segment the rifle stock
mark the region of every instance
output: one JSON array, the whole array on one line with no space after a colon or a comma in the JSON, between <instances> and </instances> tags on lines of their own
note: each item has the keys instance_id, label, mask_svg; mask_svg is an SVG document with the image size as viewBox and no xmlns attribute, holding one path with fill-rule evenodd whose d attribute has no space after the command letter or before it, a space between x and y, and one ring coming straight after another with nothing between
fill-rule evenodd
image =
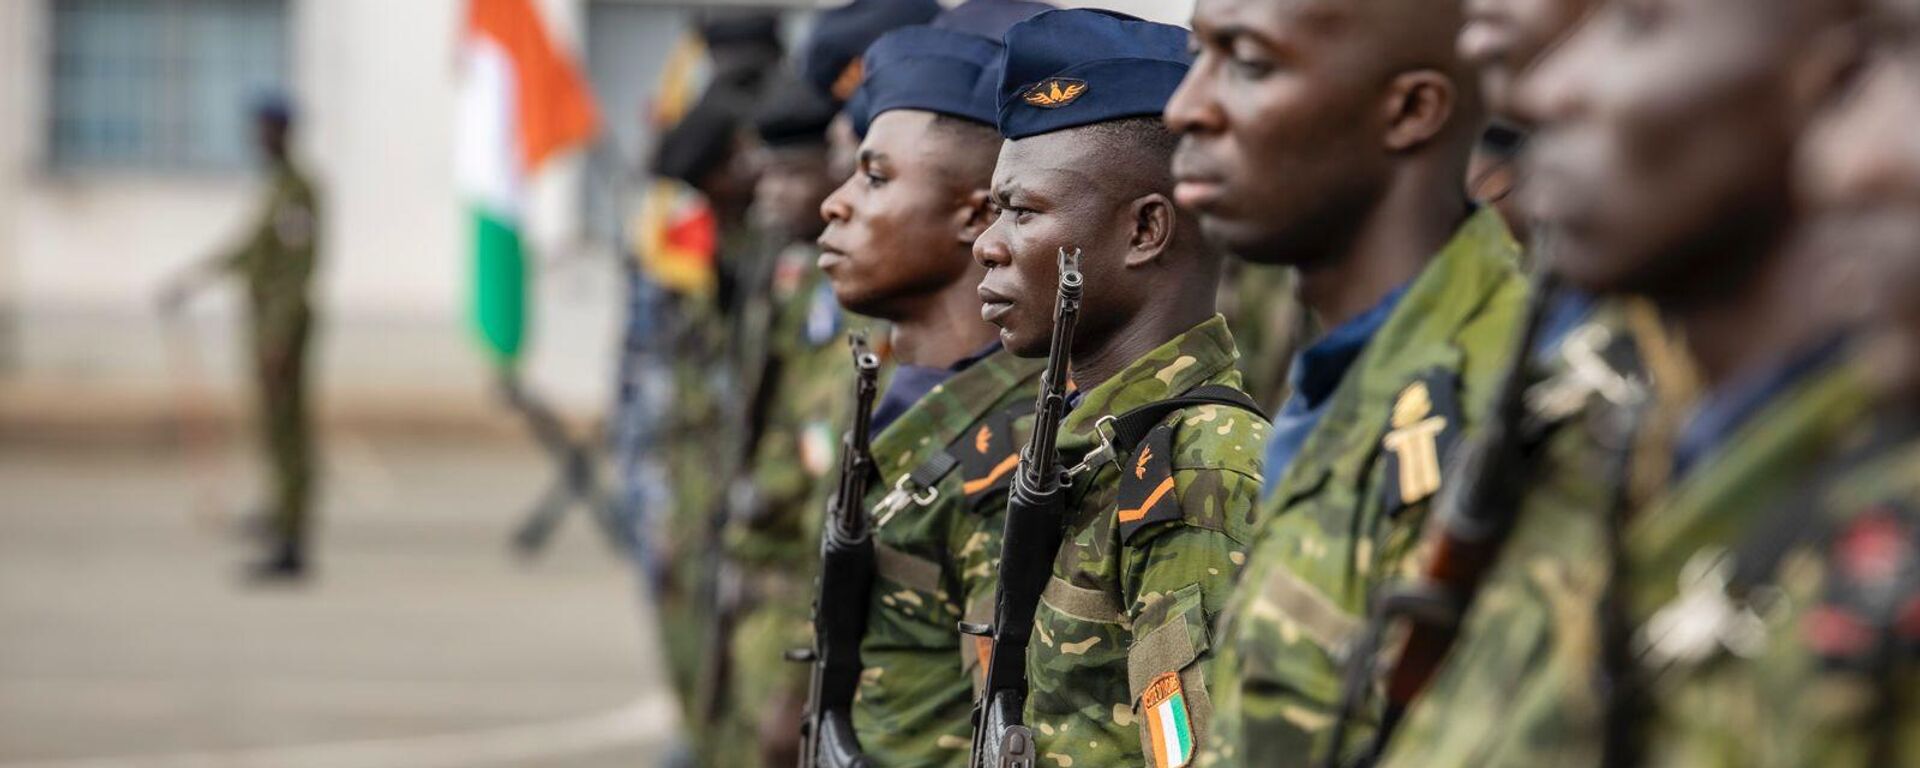
<instances>
[{"instance_id":1,"label":"rifle stock","mask_svg":"<svg viewBox=\"0 0 1920 768\"><path fill-rule=\"evenodd\" d=\"M814 605L815 645L791 657L811 664L808 699L801 727L800 768L822 766L837 768L871 766L871 762L862 753L850 717L862 667L858 649L866 631L868 601L875 573L874 546L863 502L874 474L868 443L872 412L877 393L878 358L868 349L863 333L849 337L856 373L854 410L848 432L843 437L836 491L829 501L822 539L821 571Z\"/></svg>"},{"instance_id":2,"label":"rifle stock","mask_svg":"<svg viewBox=\"0 0 1920 768\"><path fill-rule=\"evenodd\" d=\"M1053 560L1063 539L1068 481L1056 450L1057 432L1065 415L1069 356L1083 288L1078 249L1071 252L1059 250L1059 282L1047 365L1042 375L1033 432L1021 458L1009 496L998 575L993 623L986 627L962 624L963 633L991 635L986 681L973 713L974 727L970 765L974 768L1032 768L1036 755L1032 734L1021 720L1028 689L1025 658L1039 599L1051 574Z\"/></svg>"}]
</instances>

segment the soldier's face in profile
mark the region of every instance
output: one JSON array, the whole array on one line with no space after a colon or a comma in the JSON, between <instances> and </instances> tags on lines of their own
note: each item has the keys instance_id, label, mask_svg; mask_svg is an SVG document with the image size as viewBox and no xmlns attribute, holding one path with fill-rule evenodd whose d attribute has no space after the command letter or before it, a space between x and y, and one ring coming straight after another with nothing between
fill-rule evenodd
<instances>
[{"instance_id":1,"label":"soldier's face in profile","mask_svg":"<svg viewBox=\"0 0 1920 768\"><path fill-rule=\"evenodd\" d=\"M1872 359L1894 388L1912 398L1920 397L1920 133L1912 122L1920 112L1920 1L1890 0L1882 4L1871 24L1878 38L1850 92L1823 115L1807 141L1802 168L1806 197L1839 234L1835 250L1861 256L1861 276L1875 335Z\"/></svg>"},{"instance_id":2,"label":"soldier's face in profile","mask_svg":"<svg viewBox=\"0 0 1920 768\"><path fill-rule=\"evenodd\" d=\"M974 242L974 258L987 268L979 288L983 318L998 327L1004 347L1022 357L1041 357L1048 353L1058 282L1058 250L1082 250L1081 266L1086 286L1075 332L1076 348L1105 338L1133 312L1128 303L1132 288L1121 265L1131 227L1122 214L1124 207L1104 195L1095 177L1102 161L1071 129L1005 142L995 169L991 195L998 212L991 226Z\"/></svg>"},{"instance_id":3,"label":"soldier's face in profile","mask_svg":"<svg viewBox=\"0 0 1920 768\"><path fill-rule=\"evenodd\" d=\"M1516 79L1531 67L1550 46L1565 37L1597 0L1468 0L1464 5L1466 16L1458 41L1458 50L1462 59L1473 66L1479 75L1483 100L1492 115L1511 116L1512 96Z\"/></svg>"},{"instance_id":4,"label":"soldier's face in profile","mask_svg":"<svg viewBox=\"0 0 1920 768\"><path fill-rule=\"evenodd\" d=\"M972 210L968 190L960 190L943 161L943 153L956 151L954 143L930 128L933 113L905 109L885 112L874 120L858 154L856 170L819 207L827 226L817 241L822 251L819 261L842 305L856 314L895 320L915 301L958 280L974 266L957 251Z\"/></svg>"},{"instance_id":5,"label":"soldier's face in profile","mask_svg":"<svg viewBox=\"0 0 1920 768\"><path fill-rule=\"evenodd\" d=\"M1326 252L1381 189L1392 160L1380 140L1386 125L1381 113L1383 72L1371 40L1348 32L1355 21L1347 4L1314 0L1199 0L1192 20L1197 59L1165 110L1168 127L1183 136L1174 161L1176 203L1200 215L1203 229L1212 240L1242 258L1261 263L1295 263L1306 255Z\"/></svg>"},{"instance_id":6,"label":"soldier's face in profile","mask_svg":"<svg viewBox=\"0 0 1920 768\"><path fill-rule=\"evenodd\" d=\"M1537 233L1550 238L1546 257L1573 283L1592 292L1636 292L1676 301L1738 287L1756 255L1780 244L1791 218L1790 157L1804 126L1806 107L1795 99L1795 69L1809 36L1794 3L1775 0L1611 0L1522 80L1517 103L1523 119L1537 126L1526 157L1528 171L1521 195Z\"/></svg>"}]
</instances>

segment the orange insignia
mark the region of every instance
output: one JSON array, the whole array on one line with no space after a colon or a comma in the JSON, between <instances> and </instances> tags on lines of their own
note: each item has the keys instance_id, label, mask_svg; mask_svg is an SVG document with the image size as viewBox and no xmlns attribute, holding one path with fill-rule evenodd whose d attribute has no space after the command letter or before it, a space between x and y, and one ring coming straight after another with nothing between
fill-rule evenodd
<instances>
[{"instance_id":1,"label":"orange insignia","mask_svg":"<svg viewBox=\"0 0 1920 768\"><path fill-rule=\"evenodd\" d=\"M1088 90L1088 84L1082 80L1062 78L1053 78L1041 82L1029 89L1023 96L1023 101L1029 105L1049 109L1062 107L1078 99Z\"/></svg>"},{"instance_id":2,"label":"orange insignia","mask_svg":"<svg viewBox=\"0 0 1920 768\"><path fill-rule=\"evenodd\" d=\"M850 98L855 90L864 79L864 60L860 57L854 57L842 71L832 85L830 89L835 98L844 101Z\"/></svg>"},{"instance_id":3,"label":"orange insignia","mask_svg":"<svg viewBox=\"0 0 1920 768\"><path fill-rule=\"evenodd\" d=\"M977 453L984 454L988 451L993 435L991 428L987 425L982 425L975 437L974 443Z\"/></svg>"},{"instance_id":4,"label":"orange insignia","mask_svg":"<svg viewBox=\"0 0 1920 768\"><path fill-rule=\"evenodd\" d=\"M1151 447L1144 448L1136 461L1135 472L1137 479L1144 479L1147 463L1152 457L1152 452Z\"/></svg>"}]
</instances>

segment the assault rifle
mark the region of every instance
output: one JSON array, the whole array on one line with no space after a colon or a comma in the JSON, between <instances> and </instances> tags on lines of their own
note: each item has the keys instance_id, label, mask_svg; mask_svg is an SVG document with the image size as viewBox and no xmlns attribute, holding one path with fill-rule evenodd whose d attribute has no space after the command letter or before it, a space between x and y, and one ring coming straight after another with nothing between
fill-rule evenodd
<instances>
[{"instance_id":1,"label":"assault rifle","mask_svg":"<svg viewBox=\"0 0 1920 768\"><path fill-rule=\"evenodd\" d=\"M992 625L961 624L962 633L992 637L985 685L973 711L972 768L1031 768L1037 762L1032 731L1023 724L1023 708L1028 692L1025 659L1040 596L1051 574L1052 564L1063 537L1069 480L1056 451L1057 432L1065 414L1069 355L1083 288L1079 249L1070 252L1059 250L1059 283L1047 364L1041 378L1033 433L1021 457L1008 501Z\"/></svg>"},{"instance_id":2,"label":"assault rifle","mask_svg":"<svg viewBox=\"0 0 1920 768\"><path fill-rule=\"evenodd\" d=\"M800 768L866 768L873 763L862 754L851 720L851 708L862 668L858 649L866 631L868 602L875 574L875 550L863 501L876 472L869 451L871 416L877 393L878 358L868 348L864 334L854 333L848 338L856 370L855 403L850 430L843 436L836 493L829 500L821 547L821 568L813 610L815 634L813 647L788 655L793 660L811 663L808 699L801 726Z\"/></svg>"}]
</instances>

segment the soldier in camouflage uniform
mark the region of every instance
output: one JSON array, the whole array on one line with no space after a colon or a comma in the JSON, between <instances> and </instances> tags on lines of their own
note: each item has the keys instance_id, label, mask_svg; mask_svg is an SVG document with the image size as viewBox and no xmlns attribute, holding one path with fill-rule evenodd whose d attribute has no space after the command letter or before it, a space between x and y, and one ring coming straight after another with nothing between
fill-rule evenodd
<instances>
[{"instance_id":1,"label":"soldier in camouflage uniform","mask_svg":"<svg viewBox=\"0 0 1920 768\"><path fill-rule=\"evenodd\" d=\"M1193 18L1199 58L1167 110L1169 124L1185 135L1176 162L1182 203L1197 209L1209 234L1247 261L1297 265L1301 299L1326 331L1294 364L1292 392L1275 417L1259 536L1216 633L1221 650L1216 747L1202 762L1301 765L1326 749L1339 689L1341 655L1358 634L1377 588L1417 568L1410 555L1459 436L1478 422L1522 314L1525 287L1516 270L1517 249L1496 212L1471 207L1459 182L1481 118L1467 74L1454 55L1453 33L1461 25L1458 4L1421 2L1294 4L1255 0L1201 0ZM1303 56L1276 75L1275 58Z\"/></svg>"},{"instance_id":2,"label":"soldier in camouflage uniform","mask_svg":"<svg viewBox=\"0 0 1920 768\"><path fill-rule=\"evenodd\" d=\"M990 39L960 31L915 25L886 33L864 56L866 78L853 102L867 110L858 121L868 125L855 171L820 207L828 227L820 239L822 261L836 294L850 311L888 322L897 366L874 412L872 454L879 477L863 504L873 519L877 574L860 655L864 668L852 715L863 752L885 766L959 766L967 760L976 648L959 635L957 622L990 613L1002 513L1020 441L1022 406L1031 408L1039 365L1000 349L993 328L981 319L976 289L983 269L971 258L971 243L991 218L986 193L998 147L992 91L981 84L1001 45Z\"/></svg>"},{"instance_id":3,"label":"soldier in camouflage uniform","mask_svg":"<svg viewBox=\"0 0 1920 768\"><path fill-rule=\"evenodd\" d=\"M1799 242L1806 217L1784 194L1793 143L1804 135L1811 106L1828 100L1794 90L1812 78L1824 88L1837 86L1835 31L1858 21L1842 4L1702 2L1669 9L1604 7L1529 79L1522 99L1542 123L1535 160L1557 172L1536 177L1538 226L1564 241L1554 261L1576 285L1602 292L1643 291L1687 332L1707 390L1675 446L1673 478L1660 497L1636 512L1577 518L1529 505L1444 669L1390 748L1392 765L1892 765L1899 738L1913 760L1914 705L1883 693L1913 686L1915 644L1887 619L1920 588L1887 575L1914 572L1915 518L1886 501L1900 498L1900 451L1856 446L1872 400L1861 366L1847 360L1844 324L1828 302L1796 291L1833 257ZM1602 209L1566 192L1603 188L1634 205ZM1859 568L1863 550L1875 550L1878 567ZM1653 12L1660 22L1641 26L1640 12Z\"/></svg>"},{"instance_id":4,"label":"soldier in camouflage uniform","mask_svg":"<svg viewBox=\"0 0 1920 768\"><path fill-rule=\"evenodd\" d=\"M832 436L850 381L842 342L845 320L815 262L819 253L812 243L822 226L817 209L834 183L827 174L826 126L836 112L830 103L796 81L775 86L754 120L761 141L751 221L769 242L785 243L746 290L763 297L766 305L744 319L742 350L756 349L764 358L742 363L744 375L759 376L753 408L758 435L732 505L739 514L728 516L722 543L733 588L726 596L734 627L722 652L731 654L724 728L712 743L712 762L723 765L793 765L798 741L792 727L806 690L805 668L783 660L783 651L807 644L806 592L817 557L818 512L832 484L825 481L836 460L837 441Z\"/></svg>"},{"instance_id":5,"label":"soldier in camouflage uniform","mask_svg":"<svg viewBox=\"0 0 1920 768\"><path fill-rule=\"evenodd\" d=\"M668 293L668 320L663 329L672 361L671 407L662 419L658 444L672 502L657 534L645 537L654 547L656 598L669 677L683 706L683 719L697 751L710 751L712 716L699 705L717 692L700 690L703 672L713 656L708 635L714 602L711 564L716 508L725 489L713 469L730 465L725 452L739 449L727 439L714 439L728 422L721 394L734 390L741 330L735 321L749 313L728 311L737 305L731 291L740 280L719 280L719 289L705 293ZM744 219L754 181L740 155L743 149L741 116L735 111L739 96L709 92L660 142L654 162L655 175L682 180L701 193L714 212L719 229L717 262L735 275L752 275L762 256L757 234Z\"/></svg>"},{"instance_id":6,"label":"soldier in camouflage uniform","mask_svg":"<svg viewBox=\"0 0 1920 768\"><path fill-rule=\"evenodd\" d=\"M1210 737L1211 625L1254 530L1266 422L1256 411L1220 404L1188 405L1163 418L1133 450L1115 455L1107 419L1148 404L1208 391L1238 392L1241 382L1233 337L1214 308L1221 257L1201 240L1195 220L1174 206L1169 162L1175 140L1157 117L1188 61L1185 30L1103 11L1069 10L1043 13L1009 30L1000 95L1000 129L1006 141L993 177L998 219L975 244L975 256L989 267L979 292L1008 349L1027 357L1047 354L1061 248L1081 251L1086 289L1070 362L1076 394L1057 443L1064 464L1077 466L1067 493L1067 527L1039 605L1026 665L1030 687L1025 714L1042 766L1183 765Z\"/></svg>"},{"instance_id":7,"label":"soldier in camouflage uniform","mask_svg":"<svg viewBox=\"0 0 1920 768\"><path fill-rule=\"evenodd\" d=\"M262 442L272 474L272 500L264 517L273 541L268 556L252 568L252 575L262 578L300 578L305 572L313 490L314 460L307 397L306 350L314 322L309 293L317 263L319 222L318 193L289 155L288 137L292 126L292 111L283 99L273 98L260 103L254 113L257 140L272 169L272 185L255 225L239 247L192 269L167 290L162 303L170 310L182 304L199 285L223 275L240 277L247 283L251 354L256 382Z\"/></svg>"}]
</instances>

